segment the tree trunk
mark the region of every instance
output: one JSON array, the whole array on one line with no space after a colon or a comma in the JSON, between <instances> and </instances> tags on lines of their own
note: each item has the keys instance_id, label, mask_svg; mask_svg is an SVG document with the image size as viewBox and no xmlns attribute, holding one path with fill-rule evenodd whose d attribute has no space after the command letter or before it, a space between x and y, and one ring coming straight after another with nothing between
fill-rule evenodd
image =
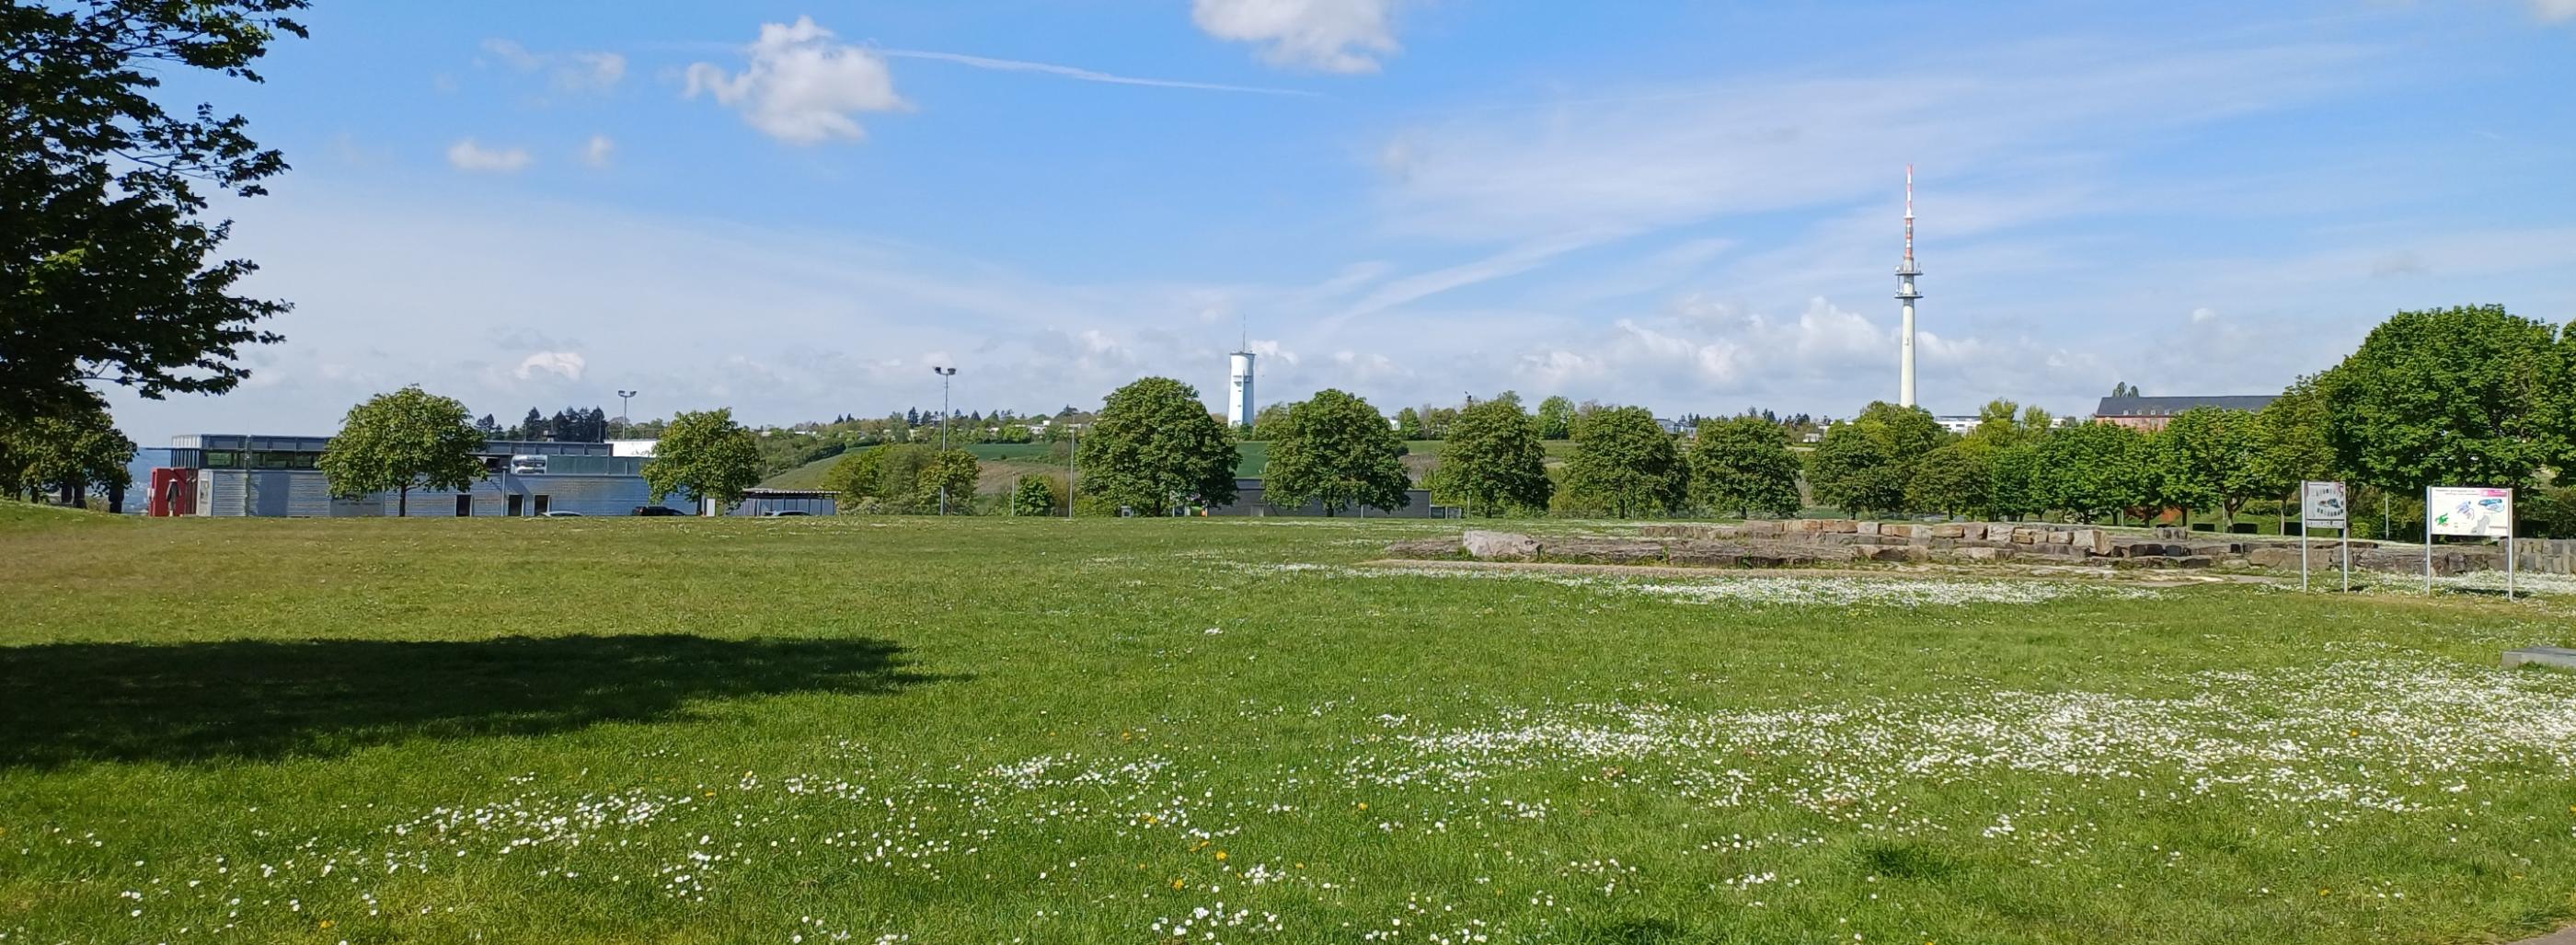
<instances>
[{"instance_id":1,"label":"tree trunk","mask_svg":"<svg viewBox=\"0 0 2576 945\"><path fill-rule=\"evenodd\" d=\"M407 508L408 486L403 486L398 491L398 517L407 517Z\"/></svg>"}]
</instances>

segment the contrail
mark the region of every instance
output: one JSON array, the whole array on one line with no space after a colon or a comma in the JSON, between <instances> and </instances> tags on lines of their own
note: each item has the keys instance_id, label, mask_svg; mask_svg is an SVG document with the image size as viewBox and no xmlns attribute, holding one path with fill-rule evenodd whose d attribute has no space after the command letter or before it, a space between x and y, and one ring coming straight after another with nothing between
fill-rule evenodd
<instances>
[{"instance_id":1,"label":"contrail","mask_svg":"<svg viewBox=\"0 0 2576 945\"><path fill-rule=\"evenodd\" d=\"M1317 92L1303 90L1131 77L1054 64L992 58L947 52L893 49L876 49L876 54L888 57L943 61L984 69L1003 71L1034 72L1092 82L1241 93L1310 97L1319 96Z\"/></svg>"}]
</instances>

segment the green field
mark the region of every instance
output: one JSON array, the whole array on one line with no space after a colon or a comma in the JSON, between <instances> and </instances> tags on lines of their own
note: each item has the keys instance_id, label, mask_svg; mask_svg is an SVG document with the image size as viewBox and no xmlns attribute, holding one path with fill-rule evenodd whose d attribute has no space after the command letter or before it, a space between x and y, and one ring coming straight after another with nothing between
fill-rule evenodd
<instances>
[{"instance_id":1,"label":"green field","mask_svg":"<svg viewBox=\"0 0 2576 945\"><path fill-rule=\"evenodd\" d=\"M2501 648L2576 642L2576 608L2559 601L2304 595L2268 587L1864 576L1614 578L1558 573L1481 576L1363 565L1390 539L1442 530L1432 523L1291 520L815 519L119 520L0 506L0 942L921 942L1944 942L2468 943L2542 932L2576 915L2576 674L2494 669Z\"/></svg>"}]
</instances>

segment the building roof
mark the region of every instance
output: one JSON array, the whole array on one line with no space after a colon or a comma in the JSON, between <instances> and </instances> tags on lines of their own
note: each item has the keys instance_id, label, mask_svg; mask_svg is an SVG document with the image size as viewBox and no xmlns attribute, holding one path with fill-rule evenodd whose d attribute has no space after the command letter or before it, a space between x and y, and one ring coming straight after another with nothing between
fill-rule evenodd
<instances>
[{"instance_id":1,"label":"building roof","mask_svg":"<svg viewBox=\"0 0 2576 945\"><path fill-rule=\"evenodd\" d=\"M2095 417L2170 417L2195 407L2214 407L2228 410L2257 411L2276 399L2276 395L2223 395L2207 396L2103 397L2095 410Z\"/></svg>"}]
</instances>

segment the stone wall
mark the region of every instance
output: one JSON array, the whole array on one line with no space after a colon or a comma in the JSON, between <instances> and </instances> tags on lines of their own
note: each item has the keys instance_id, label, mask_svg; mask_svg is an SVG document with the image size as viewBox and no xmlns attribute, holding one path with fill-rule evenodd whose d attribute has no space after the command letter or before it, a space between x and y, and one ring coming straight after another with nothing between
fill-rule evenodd
<instances>
[{"instance_id":1,"label":"stone wall","mask_svg":"<svg viewBox=\"0 0 2576 945\"><path fill-rule=\"evenodd\" d=\"M1544 538L1506 532L1470 530L1460 539L1428 539L1397 544L1389 552L1410 557L1464 556L1493 560L1558 560L1766 567L1862 562L1920 563L1929 561L2082 564L2120 568L2202 568L2225 565L2296 571L2301 561L2297 539L2192 532L2180 529L2116 530L2094 526L2029 522L1888 523L1843 519L1752 520L1741 524L1661 523L1643 525L1638 538ZM2373 541L2350 542L2354 569L2396 573L2420 573L2425 561L2422 546L2385 546ZM2529 573L2576 574L2576 540L2522 539L2516 545L2519 569ZM2448 575L2504 568L2505 556L2500 546L2437 546L2432 559L2434 573ZM2308 568L2321 571L2340 569L2342 544L2320 540L2308 545Z\"/></svg>"}]
</instances>

